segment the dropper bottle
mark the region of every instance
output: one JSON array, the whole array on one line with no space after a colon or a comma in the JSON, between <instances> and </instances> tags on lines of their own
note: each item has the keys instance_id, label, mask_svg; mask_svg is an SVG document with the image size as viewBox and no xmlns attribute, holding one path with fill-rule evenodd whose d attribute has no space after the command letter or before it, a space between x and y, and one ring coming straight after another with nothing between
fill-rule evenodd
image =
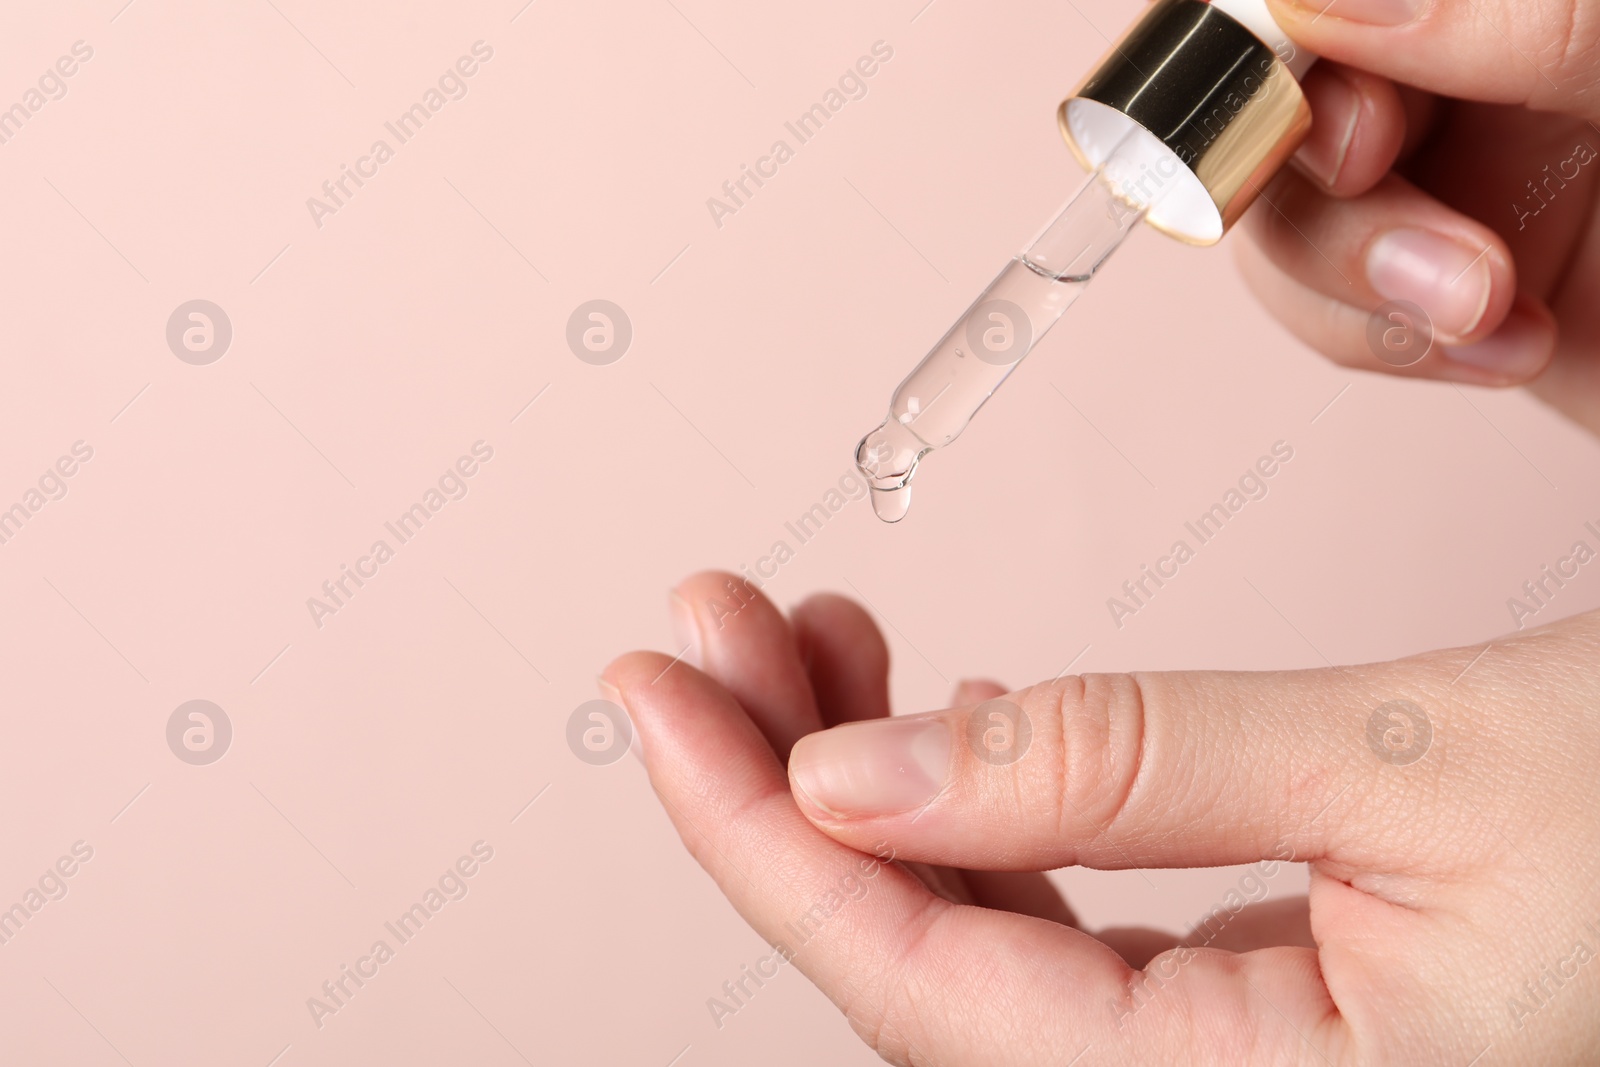
<instances>
[{"instance_id":1,"label":"dropper bottle","mask_svg":"<svg viewBox=\"0 0 1600 1067\"><path fill-rule=\"evenodd\" d=\"M922 456L955 440L978 410L1076 298L1140 220L1186 243L1206 245L1218 242L1305 138L1312 120L1298 81L1316 58L1290 42L1261 0L1155 0L1057 110L1061 133L1089 176L1034 240L1004 268L895 390L885 422L861 440L855 462L871 488L875 512L886 522L900 521L909 509L911 484Z\"/></svg>"}]
</instances>

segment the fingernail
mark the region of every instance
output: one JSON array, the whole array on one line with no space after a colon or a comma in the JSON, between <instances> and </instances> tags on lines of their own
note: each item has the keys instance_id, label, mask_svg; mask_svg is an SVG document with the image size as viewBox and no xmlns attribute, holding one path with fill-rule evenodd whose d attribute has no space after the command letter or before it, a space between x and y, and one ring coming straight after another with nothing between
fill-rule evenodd
<instances>
[{"instance_id":1,"label":"fingernail","mask_svg":"<svg viewBox=\"0 0 1600 1067\"><path fill-rule=\"evenodd\" d=\"M1413 21L1419 17L1427 5L1428 0L1289 0L1292 6L1297 6L1318 15L1340 18L1347 21L1380 26L1395 26Z\"/></svg>"},{"instance_id":2,"label":"fingernail","mask_svg":"<svg viewBox=\"0 0 1600 1067\"><path fill-rule=\"evenodd\" d=\"M1505 379L1508 383L1525 381L1537 374L1548 360L1551 348L1547 325L1537 317L1520 313L1514 309L1498 329L1487 338L1472 345L1442 347L1443 354L1451 361Z\"/></svg>"},{"instance_id":3,"label":"fingernail","mask_svg":"<svg viewBox=\"0 0 1600 1067\"><path fill-rule=\"evenodd\" d=\"M943 789L950 769L950 728L942 717L917 717L881 719L847 724L803 737L793 748L789 769L796 785L813 806L836 818L859 818L898 813L925 805Z\"/></svg>"},{"instance_id":4,"label":"fingernail","mask_svg":"<svg viewBox=\"0 0 1600 1067\"><path fill-rule=\"evenodd\" d=\"M601 676L596 676L597 689L602 698L616 705L626 713L626 706L618 689ZM642 737L634 729L630 750L642 765L644 762Z\"/></svg>"},{"instance_id":5,"label":"fingernail","mask_svg":"<svg viewBox=\"0 0 1600 1067\"><path fill-rule=\"evenodd\" d=\"M669 614L679 658L697 669L702 668L702 640L696 615L691 605L673 588L669 593Z\"/></svg>"},{"instance_id":6,"label":"fingernail","mask_svg":"<svg viewBox=\"0 0 1600 1067\"><path fill-rule=\"evenodd\" d=\"M1332 187L1339 175L1355 133L1360 114L1361 99L1354 87L1343 77L1327 71L1308 78L1304 86L1305 94L1311 106L1315 124L1311 135L1298 151L1296 157L1302 168L1325 186Z\"/></svg>"},{"instance_id":7,"label":"fingernail","mask_svg":"<svg viewBox=\"0 0 1600 1067\"><path fill-rule=\"evenodd\" d=\"M1459 337L1470 333L1482 318L1490 297L1491 279L1488 258L1483 249L1475 249L1431 231L1404 228L1387 231L1370 245L1366 259L1367 278L1375 291L1388 300L1408 300L1420 306L1429 316L1436 335Z\"/></svg>"}]
</instances>

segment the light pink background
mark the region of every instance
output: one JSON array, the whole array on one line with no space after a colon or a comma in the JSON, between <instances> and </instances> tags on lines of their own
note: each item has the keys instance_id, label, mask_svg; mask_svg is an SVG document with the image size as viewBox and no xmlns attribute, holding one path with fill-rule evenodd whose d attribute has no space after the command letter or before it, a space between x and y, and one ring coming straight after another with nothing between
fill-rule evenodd
<instances>
[{"instance_id":1,"label":"light pink background","mask_svg":"<svg viewBox=\"0 0 1600 1067\"><path fill-rule=\"evenodd\" d=\"M691 569L754 563L839 478L900 377L1080 178L1054 127L1054 105L1135 11L1136 0L1079 3L845 0L771 6L720 0L485 0L433 5L296 0L101 0L9 7L0 20L0 106L8 106L79 39L95 54L0 151L7 387L0 399L0 508L14 503L79 439L95 456L0 551L4 717L0 908L17 901L80 839L95 854L0 952L0 1061L21 1064L634 1064L875 1063L822 995L788 971L718 1030L705 1001L765 949L682 850L634 760L589 767L566 747L565 724L610 656L634 646L668 647L664 591ZM1600 450L1526 397L1344 374L1299 347L1248 300L1223 249L1191 249L1141 233L951 450L929 457L909 521L890 529L858 501L833 518L767 588L783 604L820 589L858 590L889 622L899 709L939 707L957 678L985 674L1020 686L1066 668L1285 667L1356 661L1487 639L1510 625L1505 600L1600 518ZM1224 871L1058 875L1088 921L1186 927L1237 881ZM1104 603L1280 439L1295 459L1148 607L1117 629ZM704 203L880 39L895 54L830 124L719 230ZM305 1003L479 839L494 860L320 1030ZM494 459L319 630L305 603L479 439ZM320 230L305 204L480 39L494 58ZM595 297L621 304L636 331L627 355L610 367L581 363L564 343L568 315ZM234 724L230 751L209 767L181 763L164 739L172 709L196 697L217 702ZM208 367L180 362L163 336L172 309L200 297L226 309L233 346ZM1538 621L1600 605L1600 579L1585 572Z\"/></svg>"}]
</instances>

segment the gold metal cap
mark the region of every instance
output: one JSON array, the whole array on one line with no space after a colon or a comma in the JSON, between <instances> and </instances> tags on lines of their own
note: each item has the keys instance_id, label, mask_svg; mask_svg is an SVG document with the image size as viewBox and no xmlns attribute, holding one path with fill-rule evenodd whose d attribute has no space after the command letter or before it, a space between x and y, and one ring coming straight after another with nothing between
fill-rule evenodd
<instances>
[{"instance_id":1,"label":"gold metal cap","mask_svg":"<svg viewBox=\"0 0 1600 1067\"><path fill-rule=\"evenodd\" d=\"M1310 129L1310 110L1293 72L1271 48L1236 19L1205 0L1157 0L1125 33L1058 111L1059 125L1069 147L1087 169L1100 167L1129 130L1129 121L1154 137L1167 152L1154 147L1162 174L1178 175L1182 187L1164 194L1146 218L1154 227L1191 244L1214 244L1255 199L1262 187L1296 150Z\"/></svg>"}]
</instances>

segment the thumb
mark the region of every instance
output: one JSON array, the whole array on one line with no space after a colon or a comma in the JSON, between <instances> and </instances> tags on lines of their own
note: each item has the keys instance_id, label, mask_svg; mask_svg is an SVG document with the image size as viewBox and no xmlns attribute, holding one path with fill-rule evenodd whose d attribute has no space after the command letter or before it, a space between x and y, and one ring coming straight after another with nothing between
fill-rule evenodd
<instances>
[{"instance_id":1,"label":"thumb","mask_svg":"<svg viewBox=\"0 0 1600 1067\"><path fill-rule=\"evenodd\" d=\"M1597 34L1591 6L1580 0L1268 0L1273 15L1294 42L1324 57L1438 94L1485 102L1518 104L1589 117L1594 115L1593 92L1600 79L1600 67L1593 46Z\"/></svg>"},{"instance_id":2,"label":"thumb","mask_svg":"<svg viewBox=\"0 0 1600 1067\"><path fill-rule=\"evenodd\" d=\"M811 822L843 843L863 850L887 839L903 858L972 869L1039 870L1075 865L1102 868L1214 866L1274 859L1333 859L1365 867L1404 847L1422 796L1432 795L1440 759L1426 759L1434 728L1442 723L1451 665L1406 662L1352 668L1285 672L1175 672L1069 677L971 707L843 725L804 737L794 746L789 765L791 791Z\"/></svg>"}]
</instances>

